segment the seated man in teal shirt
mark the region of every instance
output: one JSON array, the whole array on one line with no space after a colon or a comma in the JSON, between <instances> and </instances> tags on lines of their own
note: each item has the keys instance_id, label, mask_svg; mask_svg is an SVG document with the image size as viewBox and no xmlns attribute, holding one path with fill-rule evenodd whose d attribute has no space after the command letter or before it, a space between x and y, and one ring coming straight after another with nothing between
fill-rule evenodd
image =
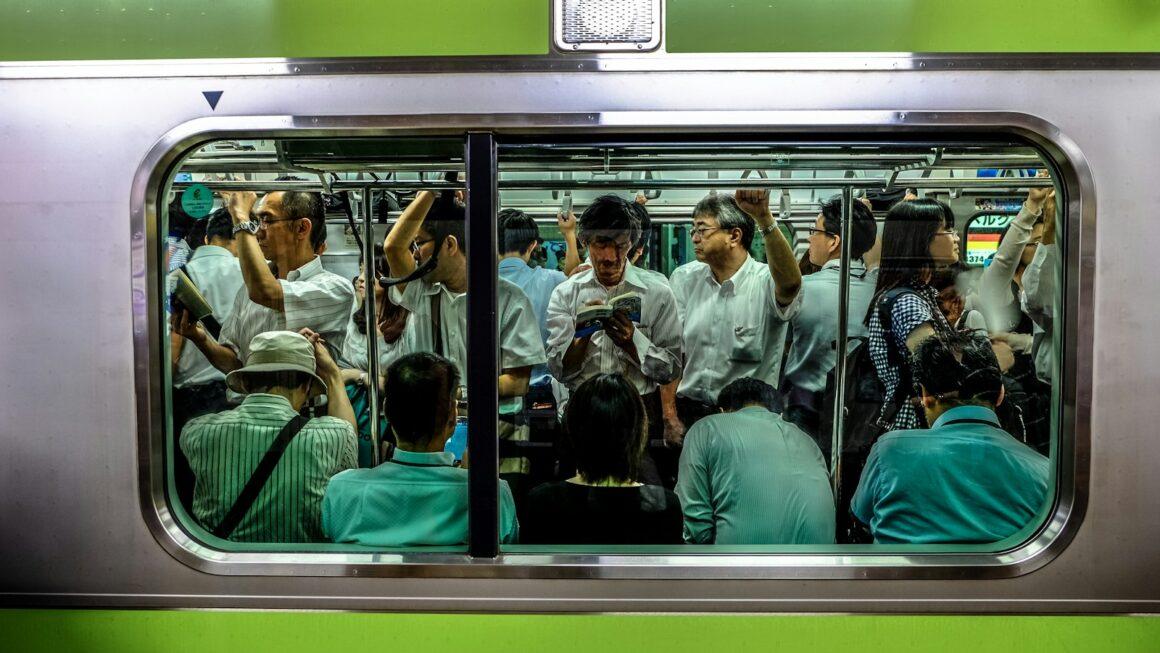
<instances>
[{"instance_id":1,"label":"seated man in teal shirt","mask_svg":"<svg viewBox=\"0 0 1160 653\"><path fill-rule=\"evenodd\" d=\"M1003 401L1004 393L999 364L987 338L969 333L946 336L932 336L920 344L912 358L913 378L920 391L929 429L902 430L885 434L873 447L851 505L854 516L869 527L876 543L990 543L1009 537L1031 523L1045 501L1049 474L1049 460L1003 431L993 409Z\"/></svg>"},{"instance_id":2,"label":"seated man in teal shirt","mask_svg":"<svg viewBox=\"0 0 1160 653\"><path fill-rule=\"evenodd\" d=\"M396 361L386 371L385 414L398 443L392 458L372 469L354 469L334 476L327 487L322 508L322 529L334 541L376 546L457 545L467 543L468 471L455 466L452 453L444 453L445 443L454 431L458 413L456 404L459 376L456 366L445 358L431 353L421 352L406 355ZM500 480L500 532L503 542L516 542L518 531L514 502L508 483Z\"/></svg>"}]
</instances>

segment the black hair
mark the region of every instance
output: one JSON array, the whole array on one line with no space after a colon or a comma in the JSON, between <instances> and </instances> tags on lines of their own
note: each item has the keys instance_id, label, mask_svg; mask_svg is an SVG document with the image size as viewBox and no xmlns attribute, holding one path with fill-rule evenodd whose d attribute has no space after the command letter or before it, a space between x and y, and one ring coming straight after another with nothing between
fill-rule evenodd
<instances>
[{"instance_id":1,"label":"black hair","mask_svg":"<svg viewBox=\"0 0 1160 653\"><path fill-rule=\"evenodd\" d=\"M499 248L499 253L504 254L515 252L522 254L533 243L541 242L540 234L538 226L534 220L524 212L517 209L505 209L500 211L497 217L497 240Z\"/></svg>"},{"instance_id":2,"label":"black hair","mask_svg":"<svg viewBox=\"0 0 1160 653\"><path fill-rule=\"evenodd\" d=\"M873 247L877 236L877 229L872 212L860 201L854 200L852 204L851 229L852 233L850 242L851 254L851 259L856 260L861 259L866 252ZM820 203L820 210L823 220L824 229L831 234L842 236L842 200L840 195L836 195Z\"/></svg>"},{"instance_id":3,"label":"black hair","mask_svg":"<svg viewBox=\"0 0 1160 653\"><path fill-rule=\"evenodd\" d=\"M639 249L647 250L650 243L652 234L651 225L651 221L646 206L633 200L630 204L639 222L640 228L640 235L632 249L634 252Z\"/></svg>"},{"instance_id":4,"label":"black hair","mask_svg":"<svg viewBox=\"0 0 1160 653\"><path fill-rule=\"evenodd\" d=\"M221 238L227 240L233 240L233 220L227 208L219 208L209 215L205 222L205 233L204 237L206 241L210 241L216 238Z\"/></svg>"},{"instance_id":5,"label":"black hair","mask_svg":"<svg viewBox=\"0 0 1160 653\"><path fill-rule=\"evenodd\" d=\"M638 477L647 437L647 419L644 405L637 390L620 374L600 374L584 382L572 395L565 410L564 421L565 433L575 457L576 466L583 479L590 482L609 480L624 482L635 481Z\"/></svg>"},{"instance_id":6,"label":"black hair","mask_svg":"<svg viewBox=\"0 0 1160 653\"><path fill-rule=\"evenodd\" d=\"M268 372L248 372L242 375L242 384L247 393L269 393L272 389L279 388L292 389L310 385L313 379L310 375L299 371L270 371Z\"/></svg>"},{"instance_id":7,"label":"black hair","mask_svg":"<svg viewBox=\"0 0 1160 653\"><path fill-rule=\"evenodd\" d=\"M994 407L999 402L999 394L1003 384L1001 370L989 339L980 333L970 332L952 332L927 338L921 342L910 359L913 380L916 391L921 387L927 394L936 396L939 402L945 405L983 405Z\"/></svg>"},{"instance_id":8,"label":"black hair","mask_svg":"<svg viewBox=\"0 0 1160 653\"><path fill-rule=\"evenodd\" d=\"M744 377L735 380L724 387L720 392L717 399L718 407L727 412L732 412L753 404L757 404L773 412L780 412L781 396L775 388L766 382L750 377Z\"/></svg>"},{"instance_id":9,"label":"black hair","mask_svg":"<svg viewBox=\"0 0 1160 653\"><path fill-rule=\"evenodd\" d=\"M460 251L466 254L467 250L465 227L465 208L456 201L453 190L444 190L434 202L423 222L422 228L434 239L434 251L440 252L447 237L455 237Z\"/></svg>"},{"instance_id":10,"label":"black hair","mask_svg":"<svg viewBox=\"0 0 1160 653\"><path fill-rule=\"evenodd\" d=\"M373 275L366 283L363 301L356 309L352 315L352 319L359 333L364 335L367 333L366 322L365 303L367 296L374 298L374 290L378 277L383 275L385 265L383 261L384 247L379 244L373 244L374 259L375 263ZM359 267L361 272L364 266L364 261L360 255ZM376 319L381 319L382 315L376 315ZM352 285L357 279L357 275L352 281Z\"/></svg>"},{"instance_id":11,"label":"black hair","mask_svg":"<svg viewBox=\"0 0 1160 653\"><path fill-rule=\"evenodd\" d=\"M320 193L289 190L283 192L281 200L281 208L287 220L309 219L311 223L310 243L313 250L317 252L326 240L325 207Z\"/></svg>"},{"instance_id":12,"label":"black hair","mask_svg":"<svg viewBox=\"0 0 1160 653\"><path fill-rule=\"evenodd\" d=\"M384 413L398 441L414 445L423 445L448 423L456 401L456 395L459 384L459 372L454 364L444 357L428 352L419 352L405 355L387 367Z\"/></svg>"},{"instance_id":13,"label":"black hair","mask_svg":"<svg viewBox=\"0 0 1160 653\"><path fill-rule=\"evenodd\" d=\"M592 237L607 236L607 232L625 232L629 237L630 243L636 244L641 236L641 226L636 210L631 207L634 203L615 195L604 195L597 198L585 208L578 220L578 238L586 244Z\"/></svg>"},{"instance_id":14,"label":"black hair","mask_svg":"<svg viewBox=\"0 0 1160 653\"><path fill-rule=\"evenodd\" d=\"M882 295L893 288L910 284L917 277L935 272L936 265L930 253L931 241L939 230L954 228L954 214L948 205L940 201L924 198L915 200L899 202L887 213L883 230L881 258L874 298L869 304L865 321L869 323L870 317Z\"/></svg>"},{"instance_id":15,"label":"black hair","mask_svg":"<svg viewBox=\"0 0 1160 653\"><path fill-rule=\"evenodd\" d=\"M693 211L693 219L702 214L715 218L721 229L727 231L734 229L741 229L741 244L746 250L750 248L757 228L754 219L739 206L733 196L726 194L707 195L698 202Z\"/></svg>"}]
</instances>

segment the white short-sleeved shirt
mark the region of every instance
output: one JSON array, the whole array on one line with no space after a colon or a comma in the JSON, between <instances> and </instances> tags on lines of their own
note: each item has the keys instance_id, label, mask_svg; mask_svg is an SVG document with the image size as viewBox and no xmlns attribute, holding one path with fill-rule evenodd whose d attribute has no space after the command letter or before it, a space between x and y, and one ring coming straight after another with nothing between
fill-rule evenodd
<instances>
[{"instance_id":1,"label":"white short-sleeved shirt","mask_svg":"<svg viewBox=\"0 0 1160 653\"><path fill-rule=\"evenodd\" d=\"M610 288L603 286L592 269L576 274L557 287L552 296L548 310L548 366L554 376L572 391L587 379L602 373L621 373L643 395L654 391L659 384L667 383L680 374L682 355L681 324L672 290L654 276L645 274L628 263L620 285ZM582 364L569 375L564 374L563 358L574 338L576 314L591 300L607 301L626 292L638 292L642 297L641 320L635 329L633 337L638 357L634 360L600 330L592 336Z\"/></svg>"},{"instance_id":2,"label":"white short-sleeved shirt","mask_svg":"<svg viewBox=\"0 0 1160 653\"><path fill-rule=\"evenodd\" d=\"M233 310L235 297L244 284L238 259L227 249L211 245L203 245L195 250L185 267L186 272L209 304L218 323L224 325ZM173 381L176 388L206 384L224 379L224 375L214 367L196 347L186 342L178 359L177 368Z\"/></svg>"},{"instance_id":3,"label":"white short-sleeved shirt","mask_svg":"<svg viewBox=\"0 0 1160 653\"><path fill-rule=\"evenodd\" d=\"M809 301L803 304L791 321L793 336L786 363L785 380L796 387L817 393L825 389L827 375L836 365L836 343L839 325L841 269L840 260L834 259L825 263L819 271L802 278L802 291L809 294ZM868 271L861 261L853 261L850 268L849 295L847 317L847 331L849 338L864 337L868 333L863 321L873 296L877 281L877 269ZM857 343L852 340L847 344L851 347Z\"/></svg>"},{"instance_id":4,"label":"white short-sleeved shirt","mask_svg":"<svg viewBox=\"0 0 1160 653\"><path fill-rule=\"evenodd\" d=\"M359 331L357 326L352 319L348 324L347 335L342 348L342 361L347 367L369 373L367 335ZM387 343L380 333L378 337L377 348L380 370L383 370L402 355L399 353L401 338L393 343Z\"/></svg>"},{"instance_id":5,"label":"white short-sleeved shirt","mask_svg":"<svg viewBox=\"0 0 1160 653\"><path fill-rule=\"evenodd\" d=\"M408 320L402 336L391 351L395 358L413 352L435 352L435 345L431 298L437 295L440 302L440 329L442 333L443 355L455 363L460 371L461 383L465 384L468 362L466 343L467 335L467 293L452 293L442 284L420 279L406 284L405 290L400 293L397 287L390 288L391 300L412 313ZM534 311L528 298L519 287L503 279L498 279L497 290L498 333L499 337L501 369L511 369L545 363L544 349ZM500 400L500 411L506 414L517 412L522 408L522 397L509 397Z\"/></svg>"},{"instance_id":6,"label":"white short-sleeved shirt","mask_svg":"<svg viewBox=\"0 0 1160 653\"><path fill-rule=\"evenodd\" d=\"M708 264L696 261L681 266L672 273L670 283L677 300L684 329L685 357L684 374L678 389L678 394L700 402L715 404L719 393L727 384L739 378L754 377L777 388L786 335L787 323L801 308L804 286L788 306L782 307L777 302L775 284L767 265L749 257L734 275L722 283L716 281Z\"/></svg>"},{"instance_id":7,"label":"white short-sleeved shirt","mask_svg":"<svg viewBox=\"0 0 1160 653\"><path fill-rule=\"evenodd\" d=\"M288 273L287 278L279 280L284 294L284 310L280 312L251 301L244 286L237 292L232 313L222 328L220 343L233 349L244 364L248 356L250 342L255 335L269 331L310 329L321 335L326 341L331 354L337 359L341 357L349 319L355 307L356 298L353 286L348 279L323 269L320 257L315 256L310 262Z\"/></svg>"}]
</instances>

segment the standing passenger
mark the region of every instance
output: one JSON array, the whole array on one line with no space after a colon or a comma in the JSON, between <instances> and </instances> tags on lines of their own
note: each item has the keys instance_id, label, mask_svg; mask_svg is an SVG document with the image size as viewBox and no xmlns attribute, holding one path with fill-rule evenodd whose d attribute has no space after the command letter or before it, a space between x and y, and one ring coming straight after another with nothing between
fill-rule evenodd
<instances>
[{"instance_id":1,"label":"standing passenger","mask_svg":"<svg viewBox=\"0 0 1160 653\"><path fill-rule=\"evenodd\" d=\"M235 297L232 312L223 327L217 342L184 311L176 320L176 331L194 343L217 369L227 373L239 368L249 355L249 345L255 335L268 331L309 329L321 335L332 356L340 358L349 319L354 308L355 294L350 281L323 268L318 252L324 248L326 233L322 200L318 193L288 191L268 193L255 208L256 194L252 192L236 192L222 195L233 221L233 231L245 286ZM273 263L276 272L271 271L267 258Z\"/></svg>"},{"instance_id":2,"label":"standing passenger","mask_svg":"<svg viewBox=\"0 0 1160 653\"><path fill-rule=\"evenodd\" d=\"M231 390L246 395L241 405L232 410L191 419L181 434L180 444L196 477L192 514L208 530L224 540L254 542L312 542L325 540L321 526L321 509L324 490L330 477L357 464L355 418L344 388L341 373L318 335L304 329L302 334L278 330L259 334L248 344L246 365L231 372L225 380ZM308 420L298 415L309 400L326 394L328 415ZM266 457L280 444L282 453L260 486L255 479ZM257 494L243 492L248 485L257 489Z\"/></svg>"},{"instance_id":3,"label":"standing passenger","mask_svg":"<svg viewBox=\"0 0 1160 653\"><path fill-rule=\"evenodd\" d=\"M639 220L629 202L617 196L605 195L593 201L579 218L579 237L587 246L592 267L574 275L555 289L548 307L548 365L554 376L572 391L585 381L600 374L621 373L644 399L653 438L660 438L660 400L656 388L679 376L681 363L681 330L676 303L672 290L653 276L644 274L628 262L628 254L640 237ZM577 315L585 307L604 304L629 292L640 296L640 319L636 323L623 311L618 311L596 332L576 337Z\"/></svg>"},{"instance_id":4,"label":"standing passenger","mask_svg":"<svg viewBox=\"0 0 1160 653\"><path fill-rule=\"evenodd\" d=\"M778 402L776 390L758 379L742 378L729 383L716 400L726 413L708 416L697 422L689 431L681 455L677 489L684 515L684 540L689 543L720 544L828 544L835 540L835 507L825 460L816 444L808 435L773 412Z\"/></svg>"},{"instance_id":5,"label":"standing passenger","mask_svg":"<svg viewBox=\"0 0 1160 653\"><path fill-rule=\"evenodd\" d=\"M707 195L693 210L693 241L696 260L674 270L670 281L681 312L686 356L683 375L673 403L665 406L666 441L679 442L681 433L702 417L717 413L716 398L724 387L738 378L752 377L777 387L788 322L801 307L802 276L788 241L778 228L769 207L769 192L738 190L735 196ZM759 263L748 254L756 228L762 233L768 264Z\"/></svg>"},{"instance_id":6,"label":"standing passenger","mask_svg":"<svg viewBox=\"0 0 1160 653\"><path fill-rule=\"evenodd\" d=\"M842 252L842 205L840 196L824 202L814 225L810 230L808 254L810 262L821 268L815 273L802 278L802 292L810 298L791 319L792 342L787 359L783 392L786 404L784 417L816 438L822 436L828 440L819 441L824 453L829 450L828 434L818 434L820 415L827 376L836 364ZM875 243L876 227L871 211L859 200L852 203L847 331L850 338L863 337L866 332L863 320L875 288L878 271L868 271L862 259L863 254Z\"/></svg>"},{"instance_id":7,"label":"standing passenger","mask_svg":"<svg viewBox=\"0 0 1160 653\"><path fill-rule=\"evenodd\" d=\"M466 347L467 331L467 269L464 209L449 192L438 198L430 191L421 191L407 207L385 240L384 253L391 275L396 278L406 278L419 271L421 276L390 287L390 300L411 312L397 353L433 352L449 359L457 366L459 380L463 381L469 364ZM524 441L528 439L528 427L519 420L533 367L544 362L544 350L532 305L527 296L514 284L500 278L497 287L497 296L500 374L498 384L501 440ZM499 472L518 486L530 469L530 461L525 457L502 456Z\"/></svg>"}]
</instances>

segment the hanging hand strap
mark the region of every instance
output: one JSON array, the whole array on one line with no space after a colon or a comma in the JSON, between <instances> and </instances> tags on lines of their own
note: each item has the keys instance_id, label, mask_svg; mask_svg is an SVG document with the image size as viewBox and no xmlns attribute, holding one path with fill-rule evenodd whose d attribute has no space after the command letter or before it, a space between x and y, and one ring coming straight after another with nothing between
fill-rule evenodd
<instances>
[{"instance_id":1,"label":"hanging hand strap","mask_svg":"<svg viewBox=\"0 0 1160 653\"><path fill-rule=\"evenodd\" d=\"M246 514L269 479L289 444L309 420L297 414L280 431L221 523L212 531L215 536L222 539L228 539Z\"/></svg>"}]
</instances>

